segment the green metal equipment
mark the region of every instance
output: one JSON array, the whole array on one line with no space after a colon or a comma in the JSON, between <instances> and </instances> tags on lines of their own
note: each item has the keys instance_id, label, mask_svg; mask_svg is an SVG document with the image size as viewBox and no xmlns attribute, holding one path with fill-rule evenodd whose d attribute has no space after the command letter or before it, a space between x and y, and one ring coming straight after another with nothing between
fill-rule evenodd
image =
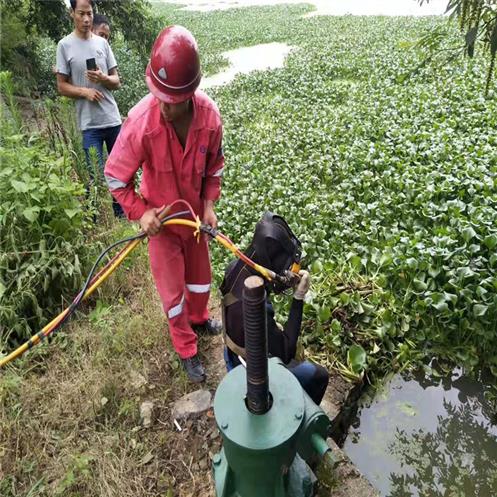
<instances>
[{"instance_id":1,"label":"green metal equipment","mask_svg":"<svg viewBox=\"0 0 497 497\"><path fill-rule=\"evenodd\" d=\"M315 404L305 392L293 374L289 372L278 358L267 359L267 332L265 322L265 293L263 280L256 276L246 279L243 300L246 357L247 363L246 369L240 365L227 374L217 389L214 401L215 418L223 439L223 449L214 457L213 466L217 497L311 497L314 492L315 478L307 463L317 460L330 450L326 442L330 421L320 407Z\"/></svg>"}]
</instances>

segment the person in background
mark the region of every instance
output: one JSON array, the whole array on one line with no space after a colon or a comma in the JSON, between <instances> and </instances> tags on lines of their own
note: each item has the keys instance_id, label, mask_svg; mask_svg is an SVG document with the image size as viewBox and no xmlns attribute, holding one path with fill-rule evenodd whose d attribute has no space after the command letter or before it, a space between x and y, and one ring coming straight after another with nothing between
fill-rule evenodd
<instances>
[{"instance_id":1,"label":"person in background","mask_svg":"<svg viewBox=\"0 0 497 497\"><path fill-rule=\"evenodd\" d=\"M91 177L92 169L90 149L96 150L100 168L103 168L103 145L106 145L107 153L111 152L121 128L121 117L112 92L120 87L120 80L117 71L117 64L112 51L106 39L93 33L93 0L71 0L71 15L74 25L74 31L58 42L56 59L57 81L57 88L60 95L75 99L76 103L77 122L83 136L83 146ZM119 204L113 199L113 209L116 217L123 217L123 211Z\"/></svg>"},{"instance_id":2,"label":"person in background","mask_svg":"<svg viewBox=\"0 0 497 497\"><path fill-rule=\"evenodd\" d=\"M94 14L93 19L93 24L92 31L94 34L103 38L109 42L111 32L109 19L104 15ZM57 75L57 68L55 64L52 68L53 75Z\"/></svg>"},{"instance_id":3,"label":"person in background","mask_svg":"<svg viewBox=\"0 0 497 497\"><path fill-rule=\"evenodd\" d=\"M266 309L268 340L268 353L281 359L298 380L302 387L318 406L321 401L328 385L329 375L325 368L312 362L295 360L298 339L300 335L305 295L310 287L310 277L307 271L301 269L298 273L300 278L294 288L292 301L287 321L283 329L276 323L274 310L270 298L271 293L278 294L288 290L278 283L266 282ZM279 274L286 270L297 271L300 265L301 244L283 218L268 211L257 224L252 242L244 253L255 262ZM242 296L245 278L258 273L238 258L228 265L221 287L225 346L224 354L228 371L242 363L238 357L245 358L245 347L242 305Z\"/></svg>"},{"instance_id":4,"label":"person in background","mask_svg":"<svg viewBox=\"0 0 497 497\"><path fill-rule=\"evenodd\" d=\"M218 321L210 319L207 306L210 292L211 274L207 239L204 235L197 241L191 229L179 226L162 226L159 217L163 207L181 199L189 202L203 223L215 228L217 224L214 204L220 196L224 162L222 146L222 123L218 107L204 92L198 89L201 78L200 62L197 44L192 34L182 26L171 26L164 29L155 40L146 73L146 81L150 92L130 112L105 167L105 177L111 193L120 202L129 220L139 221L141 228L149 237L149 250L151 271L167 317L172 343L190 380L199 383L206 379L205 371L199 359L197 348L197 334L219 334L222 326ZM142 173L139 195L135 190L135 175L140 168Z\"/></svg>"},{"instance_id":5,"label":"person in background","mask_svg":"<svg viewBox=\"0 0 497 497\"><path fill-rule=\"evenodd\" d=\"M108 42L109 42L111 31L109 19L104 15L99 14L95 14L93 19L93 23L92 32L98 36L102 37Z\"/></svg>"},{"instance_id":6,"label":"person in background","mask_svg":"<svg viewBox=\"0 0 497 497\"><path fill-rule=\"evenodd\" d=\"M94 14L93 19L93 23L92 32L96 35L101 37L105 39L109 42L111 32L109 19L104 15ZM56 65L52 65L52 71L54 75L57 75L57 69Z\"/></svg>"}]
</instances>

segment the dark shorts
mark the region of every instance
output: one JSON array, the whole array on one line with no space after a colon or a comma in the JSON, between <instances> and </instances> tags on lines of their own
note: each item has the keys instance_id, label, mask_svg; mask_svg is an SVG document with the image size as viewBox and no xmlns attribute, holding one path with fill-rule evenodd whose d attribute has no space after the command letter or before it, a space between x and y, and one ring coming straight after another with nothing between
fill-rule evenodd
<instances>
[{"instance_id":1,"label":"dark shorts","mask_svg":"<svg viewBox=\"0 0 497 497\"><path fill-rule=\"evenodd\" d=\"M315 403L319 405L327 388L329 377L328 371L320 365L307 361L299 362L293 361L285 367L297 378L302 387ZM236 354L226 347L224 349L224 358L228 372L235 367L241 364Z\"/></svg>"}]
</instances>

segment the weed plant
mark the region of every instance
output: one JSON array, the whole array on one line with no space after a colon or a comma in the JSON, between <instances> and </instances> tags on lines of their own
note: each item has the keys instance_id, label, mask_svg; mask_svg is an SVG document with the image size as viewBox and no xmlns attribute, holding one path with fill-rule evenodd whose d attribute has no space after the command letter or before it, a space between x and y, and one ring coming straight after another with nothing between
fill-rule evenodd
<instances>
[{"instance_id":1,"label":"weed plant","mask_svg":"<svg viewBox=\"0 0 497 497\"><path fill-rule=\"evenodd\" d=\"M14 117L17 111L12 96L12 83L9 73L1 73L2 93L5 97L2 109L0 160L2 164L0 172L0 244L0 334L3 348L8 341L10 346L23 340L47 323L81 284L89 252L83 231L85 224L84 206L81 201L84 196L84 188L74 175L71 153L54 153L40 134L26 132Z\"/></svg>"}]
</instances>

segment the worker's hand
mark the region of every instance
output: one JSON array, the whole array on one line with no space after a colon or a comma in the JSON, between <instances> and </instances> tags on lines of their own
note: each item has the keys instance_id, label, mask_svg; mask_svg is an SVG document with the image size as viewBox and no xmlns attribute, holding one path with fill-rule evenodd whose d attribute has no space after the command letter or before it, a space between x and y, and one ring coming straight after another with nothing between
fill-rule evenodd
<instances>
[{"instance_id":1,"label":"worker's hand","mask_svg":"<svg viewBox=\"0 0 497 497\"><path fill-rule=\"evenodd\" d=\"M99 91L93 88L85 88L84 97L88 100L92 102L99 102L103 100L104 99L104 95Z\"/></svg>"},{"instance_id":2,"label":"worker's hand","mask_svg":"<svg viewBox=\"0 0 497 497\"><path fill-rule=\"evenodd\" d=\"M298 274L300 275L300 280L295 290L294 295L295 300L304 300L305 296L309 290L311 282L309 272L305 270L300 270Z\"/></svg>"},{"instance_id":3,"label":"worker's hand","mask_svg":"<svg viewBox=\"0 0 497 497\"><path fill-rule=\"evenodd\" d=\"M105 73L104 74L98 66L96 70L87 70L86 72L86 76L89 81L93 83L99 84L103 84L107 81L108 77Z\"/></svg>"},{"instance_id":4,"label":"worker's hand","mask_svg":"<svg viewBox=\"0 0 497 497\"><path fill-rule=\"evenodd\" d=\"M204 213L202 221L204 225L205 224L209 225L213 228L217 228L217 217L214 210L213 203L212 201L206 201L204 207Z\"/></svg>"},{"instance_id":5,"label":"worker's hand","mask_svg":"<svg viewBox=\"0 0 497 497\"><path fill-rule=\"evenodd\" d=\"M158 234L161 227L161 223L158 217L160 213L164 208L163 206L159 208L153 208L146 211L142 216L139 221L141 227L144 232L149 236L154 236Z\"/></svg>"}]
</instances>

